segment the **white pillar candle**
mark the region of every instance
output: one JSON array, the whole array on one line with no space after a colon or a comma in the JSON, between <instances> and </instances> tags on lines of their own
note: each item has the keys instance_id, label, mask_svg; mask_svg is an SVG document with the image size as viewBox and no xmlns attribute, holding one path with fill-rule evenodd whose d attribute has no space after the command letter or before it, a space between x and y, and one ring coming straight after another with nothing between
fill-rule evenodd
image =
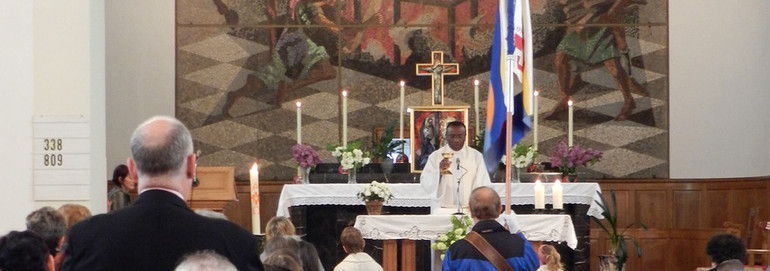
<instances>
[{"instance_id":1,"label":"white pillar candle","mask_svg":"<svg viewBox=\"0 0 770 271\"><path fill-rule=\"evenodd\" d=\"M297 126L297 144L301 144L302 140L302 136L301 113L301 102L299 101L296 102L297 109L297 113L296 117L297 121L296 120Z\"/></svg>"},{"instance_id":2,"label":"white pillar candle","mask_svg":"<svg viewBox=\"0 0 770 271\"><path fill-rule=\"evenodd\" d=\"M553 206L554 209L563 209L563 189L562 185L559 180L556 180L552 188Z\"/></svg>"},{"instance_id":3,"label":"white pillar candle","mask_svg":"<svg viewBox=\"0 0 770 271\"><path fill-rule=\"evenodd\" d=\"M545 206L544 186L540 180L537 180L534 186L534 201L535 209L543 209L546 207Z\"/></svg>"},{"instance_id":4,"label":"white pillar candle","mask_svg":"<svg viewBox=\"0 0 770 271\"><path fill-rule=\"evenodd\" d=\"M259 173L256 161L250 169L250 182L251 190L250 188L251 198L251 206L252 226L252 230L253 234L260 234L261 232L260 214L259 189Z\"/></svg>"},{"instance_id":5,"label":"white pillar candle","mask_svg":"<svg viewBox=\"0 0 770 271\"><path fill-rule=\"evenodd\" d=\"M478 135L480 127L479 122L479 85L480 81L476 79L475 81L474 79L474 103L475 123L475 134Z\"/></svg>"},{"instance_id":6,"label":"white pillar candle","mask_svg":"<svg viewBox=\"0 0 770 271\"><path fill-rule=\"evenodd\" d=\"M538 149L538 103L539 91L534 91L533 113L533 119L534 117L533 124L533 148L536 152Z\"/></svg>"},{"instance_id":7,"label":"white pillar candle","mask_svg":"<svg viewBox=\"0 0 770 271\"><path fill-rule=\"evenodd\" d=\"M399 135L400 135L398 140L403 141L403 135L404 127L403 118L405 103L405 82L401 80L400 85L400 101L399 120L400 126Z\"/></svg>"},{"instance_id":8,"label":"white pillar candle","mask_svg":"<svg viewBox=\"0 0 770 271\"><path fill-rule=\"evenodd\" d=\"M343 147L347 147L347 96L348 92L344 90L342 92L342 143Z\"/></svg>"},{"instance_id":9,"label":"white pillar candle","mask_svg":"<svg viewBox=\"0 0 770 271\"><path fill-rule=\"evenodd\" d=\"M568 111L569 113L567 119L567 134L568 146L571 147L572 147L572 100L569 100L567 103Z\"/></svg>"}]
</instances>

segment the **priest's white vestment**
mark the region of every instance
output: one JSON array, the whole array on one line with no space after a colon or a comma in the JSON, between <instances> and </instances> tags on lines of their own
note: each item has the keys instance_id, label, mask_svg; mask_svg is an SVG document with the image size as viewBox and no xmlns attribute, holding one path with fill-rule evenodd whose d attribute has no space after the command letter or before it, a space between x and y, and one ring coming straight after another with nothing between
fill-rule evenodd
<instances>
[{"instance_id":1,"label":"priest's white vestment","mask_svg":"<svg viewBox=\"0 0 770 271\"><path fill-rule=\"evenodd\" d=\"M455 151L447 144L430 154L427 162L421 174L420 179L421 187L431 196L431 213L435 213L440 208L447 208L456 210L457 179L460 178L460 197L463 208L467 207L471 191L475 188L483 186L489 186L491 181L484 162L482 154L476 150L467 146L463 146L461 150ZM451 164L449 168L453 175L441 175L439 165L443 158L442 153L452 153ZM457 163L459 160L459 170Z\"/></svg>"}]
</instances>

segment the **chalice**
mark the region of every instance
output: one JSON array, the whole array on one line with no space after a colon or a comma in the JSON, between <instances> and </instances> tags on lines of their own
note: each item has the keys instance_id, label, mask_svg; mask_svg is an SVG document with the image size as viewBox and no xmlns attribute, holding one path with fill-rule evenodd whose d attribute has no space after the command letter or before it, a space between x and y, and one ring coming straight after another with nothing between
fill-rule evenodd
<instances>
[{"instance_id":1,"label":"chalice","mask_svg":"<svg viewBox=\"0 0 770 271\"><path fill-rule=\"evenodd\" d=\"M448 162L450 163L452 162L448 159L452 158L453 154L454 153L442 153L443 158L444 158L443 160ZM441 174L444 175L450 175L452 174L448 166L446 169L442 170L441 169Z\"/></svg>"}]
</instances>

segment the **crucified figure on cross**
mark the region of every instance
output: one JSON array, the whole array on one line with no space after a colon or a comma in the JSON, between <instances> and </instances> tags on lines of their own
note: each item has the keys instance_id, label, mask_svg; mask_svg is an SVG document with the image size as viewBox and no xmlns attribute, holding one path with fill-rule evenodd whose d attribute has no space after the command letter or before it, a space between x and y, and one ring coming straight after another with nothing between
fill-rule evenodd
<instances>
[{"instance_id":1,"label":"crucified figure on cross","mask_svg":"<svg viewBox=\"0 0 770 271\"><path fill-rule=\"evenodd\" d=\"M443 105L444 79L444 75L455 75L459 74L459 63L443 63L443 51L434 51L432 54L432 63L420 63L416 64L416 74L419 76L431 76L432 104L433 105Z\"/></svg>"}]
</instances>

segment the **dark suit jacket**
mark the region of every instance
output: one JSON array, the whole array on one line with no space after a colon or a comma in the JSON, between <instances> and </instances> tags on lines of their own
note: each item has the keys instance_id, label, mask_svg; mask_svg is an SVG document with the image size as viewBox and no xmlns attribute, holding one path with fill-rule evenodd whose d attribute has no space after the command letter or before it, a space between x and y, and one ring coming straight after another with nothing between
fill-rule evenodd
<instances>
[{"instance_id":1,"label":"dark suit jacket","mask_svg":"<svg viewBox=\"0 0 770 271\"><path fill-rule=\"evenodd\" d=\"M212 250L228 259L240 270L262 270L258 241L251 233L228 221L200 216L189 209L184 201L172 193L160 190L149 190L141 194L132 206L109 213L95 216L73 226L69 234L62 270L173 270L184 254L202 250Z\"/></svg>"}]
</instances>

